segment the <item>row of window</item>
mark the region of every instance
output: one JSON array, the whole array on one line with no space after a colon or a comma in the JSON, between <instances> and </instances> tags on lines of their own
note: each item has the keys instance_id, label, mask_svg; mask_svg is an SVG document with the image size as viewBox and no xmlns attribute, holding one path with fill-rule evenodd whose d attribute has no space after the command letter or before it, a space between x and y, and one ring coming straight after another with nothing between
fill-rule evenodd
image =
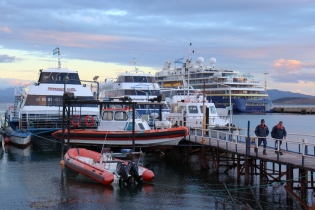
<instances>
[{"instance_id":1,"label":"row of window","mask_svg":"<svg viewBox=\"0 0 315 210\"><path fill-rule=\"evenodd\" d=\"M109 97L118 97L127 95L131 96L140 95L147 96L145 95L152 96L156 96L161 93L160 90L142 90L130 89L126 89L124 90L116 90L108 91L107 93Z\"/></svg>"},{"instance_id":2,"label":"row of window","mask_svg":"<svg viewBox=\"0 0 315 210\"><path fill-rule=\"evenodd\" d=\"M63 83L70 84L81 84L80 79L78 73L69 73L51 72L42 72L40 75L38 82L40 83L53 84L65 84Z\"/></svg>"},{"instance_id":3,"label":"row of window","mask_svg":"<svg viewBox=\"0 0 315 210\"><path fill-rule=\"evenodd\" d=\"M55 96L37 95L28 95L25 102L25 106L62 106L63 104L63 96ZM79 107L81 106L84 107L97 107L97 105L95 104L85 104L79 105L79 104L74 106ZM94 100L93 97L80 97L80 99L85 100Z\"/></svg>"},{"instance_id":4,"label":"row of window","mask_svg":"<svg viewBox=\"0 0 315 210\"><path fill-rule=\"evenodd\" d=\"M132 83L156 83L154 77L150 76L120 76L119 78L118 76L117 83L129 82Z\"/></svg>"},{"instance_id":5,"label":"row of window","mask_svg":"<svg viewBox=\"0 0 315 210\"><path fill-rule=\"evenodd\" d=\"M190 114L194 114L203 113L203 106L199 106L199 110L197 105L189 105L188 108L188 113ZM182 113L182 111L185 111L186 107L184 106L178 106L176 105L171 107L171 111L174 113ZM216 108L214 106L210 106L208 107L211 114L216 114L217 112L216 113Z\"/></svg>"}]
</instances>

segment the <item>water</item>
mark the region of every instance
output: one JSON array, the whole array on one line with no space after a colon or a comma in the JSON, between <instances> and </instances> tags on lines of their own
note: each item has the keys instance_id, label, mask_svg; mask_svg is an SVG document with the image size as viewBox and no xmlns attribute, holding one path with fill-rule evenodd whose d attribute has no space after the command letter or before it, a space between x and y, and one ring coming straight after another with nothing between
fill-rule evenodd
<instances>
[{"instance_id":1,"label":"water","mask_svg":"<svg viewBox=\"0 0 315 210\"><path fill-rule=\"evenodd\" d=\"M219 174L215 174L215 166L210 162L210 170L200 170L199 165L192 162L186 165L160 154L148 154L145 159L145 165L156 174L152 184L146 183L140 186L132 186L128 187L116 185L110 186L103 186L59 164L61 159L61 145L51 139L34 138L31 146L23 149L8 144L0 150L0 209L215 209L215 197L220 201L230 200L222 182L226 184L232 195L237 201L248 204L255 209L259 209L252 193L244 187L244 177L242 176L241 183L238 187L235 175L236 169L224 173L223 169ZM237 126L246 128L249 120L252 129L259 124L261 119L265 119L267 125L270 129L281 120L283 121L288 133L301 133L315 135L314 123L315 117L311 115L277 114L253 115L241 114L233 116L233 121ZM259 198L264 209L294 209L286 205L285 191L282 186L275 188L267 184L261 190L263 195ZM253 193L258 193L257 183L259 178L253 178ZM308 200L310 204L314 202L313 197L309 196Z\"/></svg>"}]
</instances>

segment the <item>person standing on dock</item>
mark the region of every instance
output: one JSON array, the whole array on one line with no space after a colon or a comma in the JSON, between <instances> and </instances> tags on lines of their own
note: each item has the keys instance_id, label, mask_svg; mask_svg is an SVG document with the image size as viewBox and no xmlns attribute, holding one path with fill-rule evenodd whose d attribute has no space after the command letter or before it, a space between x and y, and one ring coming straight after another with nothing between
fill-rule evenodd
<instances>
[{"instance_id":1,"label":"person standing on dock","mask_svg":"<svg viewBox=\"0 0 315 210\"><path fill-rule=\"evenodd\" d=\"M278 153L278 143L279 145L279 151L280 155L284 155L283 154L281 150L282 139L286 139L286 137L287 133L282 121L279 121L279 123L273 127L271 134L272 138L276 139L275 144L275 151L276 149L275 153Z\"/></svg>"},{"instance_id":2,"label":"person standing on dock","mask_svg":"<svg viewBox=\"0 0 315 210\"><path fill-rule=\"evenodd\" d=\"M265 123L264 119L262 119L260 124L256 127L255 132L255 134L258 138L258 148L263 142L263 154L266 155L267 155L266 150L267 143L266 138L269 134L269 130L268 128L265 124ZM257 148L255 148L255 152L257 153Z\"/></svg>"}]
</instances>

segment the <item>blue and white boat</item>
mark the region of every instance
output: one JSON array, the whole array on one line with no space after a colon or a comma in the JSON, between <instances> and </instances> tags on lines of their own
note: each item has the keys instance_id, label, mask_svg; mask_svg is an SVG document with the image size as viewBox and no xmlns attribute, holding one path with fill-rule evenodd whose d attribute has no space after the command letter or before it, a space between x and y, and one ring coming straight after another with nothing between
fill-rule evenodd
<instances>
[{"instance_id":1,"label":"blue and white boat","mask_svg":"<svg viewBox=\"0 0 315 210\"><path fill-rule=\"evenodd\" d=\"M261 86L258 80L256 80L252 74L241 74L240 72L232 70L215 68L216 60L217 59L211 58L208 65L204 64L204 60L201 56L193 63L190 57L184 61L184 58L175 61L175 66L171 68L173 62L170 60L165 63L163 69L155 74L155 78L161 89L167 88L161 93L165 94L166 98L170 98L179 91L174 91L168 88L182 88L186 89L190 88L197 89L204 91L207 96L207 100L215 104L216 108L225 108L230 106L230 97L234 112L245 112L249 113L254 112L273 112L273 105L265 88Z\"/></svg>"},{"instance_id":2,"label":"blue and white boat","mask_svg":"<svg viewBox=\"0 0 315 210\"><path fill-rule=\"evenodd\" d=\"M10 127L5 127L4 129L5 135L9 138L10 142L16 145L23 146L29 145L31 141L31 133L20 129L16 129L14 130Z\"/></svg>"},{"instance_id":3,"label":"blue and white boat","mask_svg":"<svg viewBox=\"0 0 315 210\"><path fill-rule=\"evenodd\" d=\"M5 117L9 127L14 131L21 131L39 135L46 134L62 129L63 109L63 98L64 92L69 92L74 93L75 97L84 100L95 100L89 85L87 85L81 80L77 71L65 68L61 68L60 60L58 55L58 68L39 69L39 76L37 81L26 85L20 85L15 88L14 99L14 104L6 109ZM85 127L96 128L97 126L99 109L97 105L91 104L92 105L84 104L84 105L71 108L71 116L75 116L76 122L71 124L72 127ZM55 49L56 52L60 55L59 47Z\"/></svg>"}]
</instances>

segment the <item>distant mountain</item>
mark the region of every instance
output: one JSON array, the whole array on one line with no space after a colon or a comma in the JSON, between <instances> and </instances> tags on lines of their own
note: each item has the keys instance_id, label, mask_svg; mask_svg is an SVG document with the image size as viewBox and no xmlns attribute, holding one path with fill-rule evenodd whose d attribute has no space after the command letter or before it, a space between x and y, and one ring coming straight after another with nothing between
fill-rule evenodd
<instances>
[{"instance_id":1,"label":"distant mountain","mask_svg":"<svg viewBox=\"0 0 315 210\"><path fill-rule=\"evenodd\" d=\"M8 88L6 89L0 89L0 103L13 103L14 101L14 92L15 88Z\"/></svg>"},{"instance_id":2,"label":"distant mountain","mask_svg":"<svg viewBox=\"0 0 315 210\"><path fill-rule=\"evenodd\" d=\"M273 89L269 90L267 90L267 94L268 93L271 100L276 100L282 98L315 98L315 96L302 94L298 93L288 92L290 91L284 91Z\"/></svg>"},{"instance_id":3,"label":"distant mountain","mask_svg":"<svg viewBox=\"0 0 315 210\"><path fill-rule=\"evenodd\" d=\"M288 97L286 98L282 98L274 100L272 100L273 104L294 104L297 105L295 104L303 105L301 104L306 105L314 105L315 103L315 98L300 98L292 97Z\"/></svg>"}]
</instances>

